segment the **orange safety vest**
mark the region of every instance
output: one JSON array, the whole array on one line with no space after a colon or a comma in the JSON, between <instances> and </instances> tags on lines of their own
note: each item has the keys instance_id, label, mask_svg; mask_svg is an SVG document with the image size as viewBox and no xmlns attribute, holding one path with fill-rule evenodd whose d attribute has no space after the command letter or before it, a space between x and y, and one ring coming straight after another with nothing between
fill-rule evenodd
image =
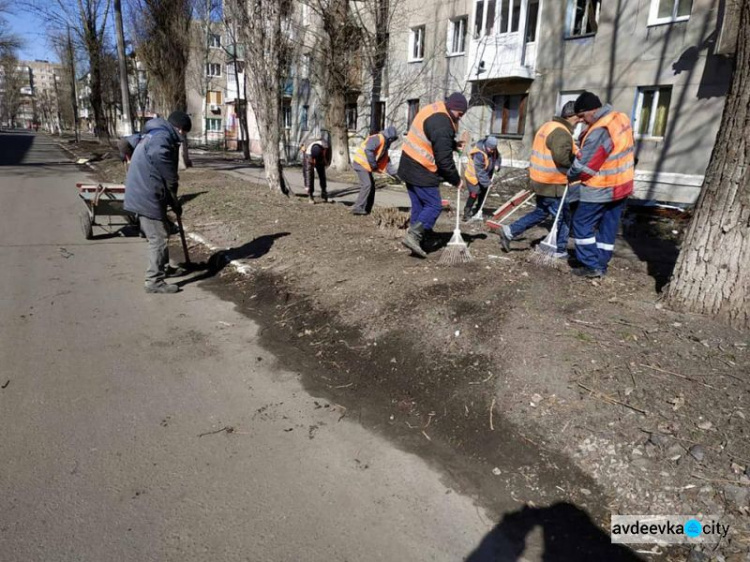
<instances>
[{"instance_id":1,"label":"orange safety vest","mask_svg":"<svg viewBox=\"0 0 750 562\"><path fill-rule=\"evenodd\" d=\"M481 153L483 157L483 169L489 169L490 165L490 161L488 155L483 151L475 147L470 150L468 160L467 167L465 173L465 177L470 184L477 185L478 183L474 161L474 154Z\"/></svg>"},{"instance_id":2,"label":"orange safety vest","mask_svg":"<svg viewBox=\"0 0 750 562\"><path fill-rule=\"evenodd\" d=\"M569 130L561 123L554 121L549 121L542 126L538 131L533 142L529 169L530 179L538 183L558 185L567 183L567 169L559 167L555 164L551 150L546 146L546 141L550 134L557 129L563 129L569 134ZM574 153L578 152L574 141L573 146Z\"/></svg>"},{"instance_id":3,"label":"orange safety vest","mask_svg":"<svg viewBox=\"0 0 750 562\"><path fill-rule=\"evenodd\" d=\"M434 102L419 111L412 122L404 142L402 152L406 154L429 171L434 173L438 171L431 142L427 138L424 131L424 123L426 119L437 113L444 113L448 116L455 132L457 127L446 107L444 102Z\"/></svg>"},{"instance_id":4,"label":"orange safety vest","mask_svg":"<svg viewBox=\"0 0 750 562\"><path fill-rule=\"evenodd\" d=\"M624 113L612 111L592 125L583 138L582 145L592 130L603 127L607 129L613 143L613 150L601 167L596 175L584 182L586 186L596 188L606 188L629 187L631 192L634 178L634 145L633 134L629 118ZM628 191L624 196L630 195Z\"/></svg>"},{"instance_id":5,"label":"orange safety vest","mask_svg":"<svg viewBox=\"0 0 750 562\"><path fill-rule=\"evenodd\" d=\"M370 166L365 149L368 142L373 136L377 136L379 139L379 144L376 150L375 154L377 165L377 171L382 173L387 167L389 160L387 152L385 150L386 142L384 134L378 134L376 135L372 135L363 141L355 153L353 161L369 172L373 171Z\"/></svg>"}]
</instances>

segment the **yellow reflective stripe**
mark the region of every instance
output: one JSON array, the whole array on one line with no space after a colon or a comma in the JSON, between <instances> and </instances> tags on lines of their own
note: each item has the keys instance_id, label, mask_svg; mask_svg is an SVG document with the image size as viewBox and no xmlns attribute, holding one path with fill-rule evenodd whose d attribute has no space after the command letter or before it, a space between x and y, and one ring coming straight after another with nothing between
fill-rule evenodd
<instances>
[{"instance_id":1,"label":"yellow reflective stripe","mask_svg":"<svg viewBox=\"0 0 750 562\"><path fill-rule=\"evenodd\" d=\"M412 143L408 138L404 142L404 147L412 150L422 156L431 164L435 164L434 155L427 151L422 147Z\"/></svg>"}]
</instances>

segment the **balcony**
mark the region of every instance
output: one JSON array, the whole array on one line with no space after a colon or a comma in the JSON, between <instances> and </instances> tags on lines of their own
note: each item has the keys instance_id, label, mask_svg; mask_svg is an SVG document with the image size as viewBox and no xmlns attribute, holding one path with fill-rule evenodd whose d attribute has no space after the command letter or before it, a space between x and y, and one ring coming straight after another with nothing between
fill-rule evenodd
<instances>
[{"instance_id":1,"label":"balcony","mask_svg":"<svg viewBox=\"0 0 750 562\"><path fill-rule=\"evenodd\" d=\"M466 80L471 81L482 81L509 78L534 79L538 29L539 0L476 0L473 22L473 36L469 44L468 62Z\"/></svg>"}]
</instances>

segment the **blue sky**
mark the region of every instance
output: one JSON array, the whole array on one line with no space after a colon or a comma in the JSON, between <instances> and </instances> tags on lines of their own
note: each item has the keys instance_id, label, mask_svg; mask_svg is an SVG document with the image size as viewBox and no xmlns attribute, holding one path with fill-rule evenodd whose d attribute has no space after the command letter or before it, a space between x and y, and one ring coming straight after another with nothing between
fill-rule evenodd
<instances>
[{"instance_id":1,"label":"blue sky","mask_svg":"<svg viewBox=\"0 0 750 562\"><path fill-rule=\"evenodd\" d=\"M49 47L47 39L46 22L38 15L26 13L21 13L20 11L14 14L7 14L4 16L8 24L8 29L21 38L24 43L19 52L19 58L23 60L33 60L40 59L52 61L56 61L57 58L53 50Z\"/></svg>"}]
</instances>

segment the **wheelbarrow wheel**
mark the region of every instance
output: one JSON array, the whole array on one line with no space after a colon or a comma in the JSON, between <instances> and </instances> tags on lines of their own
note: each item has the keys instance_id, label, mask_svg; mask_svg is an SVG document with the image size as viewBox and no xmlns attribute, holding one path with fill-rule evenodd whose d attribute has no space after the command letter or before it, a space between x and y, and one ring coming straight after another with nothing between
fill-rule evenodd
<instances>
[{"instance_id":1,"label":"wheelbarrow wheel","mask_svg":"<svg viewBox=\"0 0 750 562\"><path fill-rule=\"evenodd\" d=\"M80 215L80 222L84 236L86 240L91 240L93 236L93 225L91 217L88 211L82 211Z\"/></svg>"}]
</instances>

